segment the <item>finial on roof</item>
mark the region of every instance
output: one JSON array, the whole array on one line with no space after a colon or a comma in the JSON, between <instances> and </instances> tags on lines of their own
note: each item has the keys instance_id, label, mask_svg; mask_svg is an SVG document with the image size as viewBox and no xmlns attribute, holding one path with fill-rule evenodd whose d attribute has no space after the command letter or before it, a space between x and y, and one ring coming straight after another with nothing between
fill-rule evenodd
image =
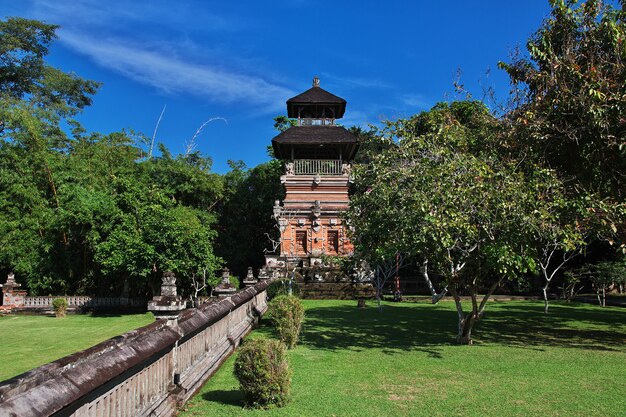
<instances>
[{"instance_id":1,"label":"finial on roof","mask_svg":"<svg viewBox=\"0 0 626 417\"><path fill-rule=\"evenodd\" d=\"M316 75L313 79L313 87L319 87L320 85L320 81L318 77Z\"/></svg>"}]
</instances>

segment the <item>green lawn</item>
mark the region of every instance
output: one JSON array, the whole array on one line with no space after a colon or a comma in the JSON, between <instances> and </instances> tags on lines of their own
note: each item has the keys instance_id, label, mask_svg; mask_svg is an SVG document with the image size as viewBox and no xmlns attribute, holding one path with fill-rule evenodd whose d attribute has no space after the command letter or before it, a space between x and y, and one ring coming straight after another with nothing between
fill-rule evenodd
<instances>
[{"instance_id":1,"label":"green lawn","mask_svg":"<svg viewBox=\"0 0 626 417\"><path fill-rule=\"evenodd\" d=\"M112 315L69 315L64 318L34 315L18 315L0 316L0 344L2 348L2 358L0 362L0 381L10 378L33 368L55 360L72 353L85 349L110 338L131 330L151 323L154 319L151 313L144 314Z\"/></svg>"},{"instance_id":2,"label":"green lawn","mask_svg":"<svg viewBox=\"0 0 626 417\"><path fill-rule=\"evenodd\" d=\"M446 302L436 306L428 304L385 304L382 313L372 306L357 310L355 301L305 301L307 316L301 345L290 352L289 359L293 371L292 400L285 408L270 410L247 410L242 408L242 395L232 374L234 355L186 406L180 416L422 416L626 416L626 309L604 308L586 304L551 304L551 314L544 316L541 302L515 302L489 303L485 318L475 331L475 346L459 346L452 344L456 320L453 303ZM271 330L265 325L252 333L251 337L271 337Z\"/></svg>"}]
</instances>

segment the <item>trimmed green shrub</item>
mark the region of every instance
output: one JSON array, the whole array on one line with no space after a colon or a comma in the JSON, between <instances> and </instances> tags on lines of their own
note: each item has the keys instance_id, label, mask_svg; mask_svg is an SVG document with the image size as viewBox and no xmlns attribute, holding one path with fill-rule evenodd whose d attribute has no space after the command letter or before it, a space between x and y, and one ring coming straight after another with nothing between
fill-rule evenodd
<instances>
[{"instance_id":1,"label":"trimmed green shrub","mask_svg":"<svg viewBox=\"0 0 626 417\"><path fill-rule=\"evenodd\" d=\"M57 298L52 301L52 305L54 309L56 317L65 317L68 304L66 299L62 298Z\"/></svg>"},{"instance_id":2,"label":"trimmed green shrub","mask_svg":"<svg viewBox=\"0 0 626 417\"><path fill-rule=\"evenodd\" d=\"M267 296L270 300L278 296L283 295L289 295L290 279L283 278L283 279L276 280L271 282L267 289ZM294 279L291 283L292 296L300 297L300 289L298 285Z\"/></svg>"},{"instance_id":3,"label":"trimmed green shrub","mask_svg":"<svg viewBox=\"0 0 626 417\"><path fill-rule=\"evenodd\" d=\"M291 375L286 357L286 348L280 341L269 339L253 339L246 341L238 351L238 355L234 367L234 374L240 384L240 388L244 394L247 406L258 408L268 408L272 406L280 407L287 403L291 381Z\"/></svg>"},{"instance_id":4,"label":"trimmed green shrub","mask_svg":"<svg viewBox=\"0 0 626 417\"><path fill-rule=\"evenodd\" d=\"M268 314L274 325L280 340L289 348L293 348L297 343L305 315L304 308L300 299L294 296L279 295L269 303Z\"/></svg>"},{"instance_id":5,"label":"trimmed green shrub","mask_svg":"<svg viewBox=\"0 0 626 417\"><path fill-rule=\"evenodd\" d=\"M240 287L240 281L238 277L236 276L229 276L229 281L230 285L237 289L241 288Z\"/></svg>"}]
</instances>

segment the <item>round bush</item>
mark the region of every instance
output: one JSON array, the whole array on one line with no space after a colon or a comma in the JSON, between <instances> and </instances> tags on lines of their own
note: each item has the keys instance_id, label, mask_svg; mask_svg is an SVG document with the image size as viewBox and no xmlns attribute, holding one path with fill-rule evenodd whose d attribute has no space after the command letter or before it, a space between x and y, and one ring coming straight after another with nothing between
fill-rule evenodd
<instances>
[{"instance_id":1,"label":"round bush","mask_svg":"<svg viewBox=\"0 0 626 417\"><path fill-rule=\"evenodd\" d=\"M290 280L285 278L277 280L271 282L267 289L267 296L270 300L278 296L283 295L289 295ZM300 296L300 289L298 285L294 279L291 284L292 295L297 297Z\"/></svg>"},{"instance_id":2,"label":"round bush","mask_svg":"<svg viewBox=\"0 0 626 417\"><path fill-rule=\"evenodd\" d=\"M294 296L279 295L269 303L268 310L268 315L275 327L279 338L288 348L294 347L297 343L305 315L304 308L300 299Z\"/></svg>"},{"instance_id":3,"label":"round bush","mask_svg":"<svg viewBox=\"0 0 626 417\"><path fill-rule=\"evenodd\" d=\"M269 339L254 339L246 341L238 351L238 355L234 367L234 375L238 380L245 397L246 405L256 408L267 408L273 406L282 406L287 402L290 388L291 376L286 358L286 348L280 341Z\"/></svg>"},{"instance_id":4,"label":"round bush","mask_svg":"<svg viewBox=\"0 0 626 417\"><path fill-rule=\"evenodd\" d=\"M68 304L66 299L62 298L57 298L52 301L52 305L54 309L56 317L65 317Z\"/></svg>"}]
</instances>

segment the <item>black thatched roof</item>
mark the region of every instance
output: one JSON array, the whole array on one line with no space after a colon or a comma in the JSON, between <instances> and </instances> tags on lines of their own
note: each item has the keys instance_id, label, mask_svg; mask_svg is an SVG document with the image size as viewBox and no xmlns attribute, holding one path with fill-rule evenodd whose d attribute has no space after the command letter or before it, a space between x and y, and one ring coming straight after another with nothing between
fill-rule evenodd
<instances>
[{"instance_id":1,"label":"black thatched roof","mask_svg":"<svg viewBox=\"0 0 626 417\"><path fill-rule=\"evenodd\" d=\"M326 126L295 126L288 129L272 139L272 143L275 154L278 158L286 159L291 157L291 148L308 148L314 146L319 146L334 147L342 150L342 155L345 160L351 160L356 152L358 145L358 139L351 133L343 127L339 126Z\"/></svg>"},{"instance_id":2,"label":"black thatched roof","mask_svg":"<svg viewBox=\"0 0 626 417\"><path fill-rule=\"evenodd\" d=\"M304 109L305 113L311 113L311 117L325 117L342 118L345 111L347 101L323 89L318 85L314 85L313 87L298 95L287 100L287 104L288 116L295 118L299 117L299 110ZM329 111L324 112L324 108Z\"/></svg>"},{"instance_id":3,"label":"black thatched roof","mask_svg":"<svg viewBox=\"0 0 626 417\"><path fill-rule=\"evenodd\" d=\"M346 100L335 95L325 90L318 86L314 86L306 91L298 95L287 100L288 105L292 103L307 104L346 104Z\"/></svg>"}]
</instances>

